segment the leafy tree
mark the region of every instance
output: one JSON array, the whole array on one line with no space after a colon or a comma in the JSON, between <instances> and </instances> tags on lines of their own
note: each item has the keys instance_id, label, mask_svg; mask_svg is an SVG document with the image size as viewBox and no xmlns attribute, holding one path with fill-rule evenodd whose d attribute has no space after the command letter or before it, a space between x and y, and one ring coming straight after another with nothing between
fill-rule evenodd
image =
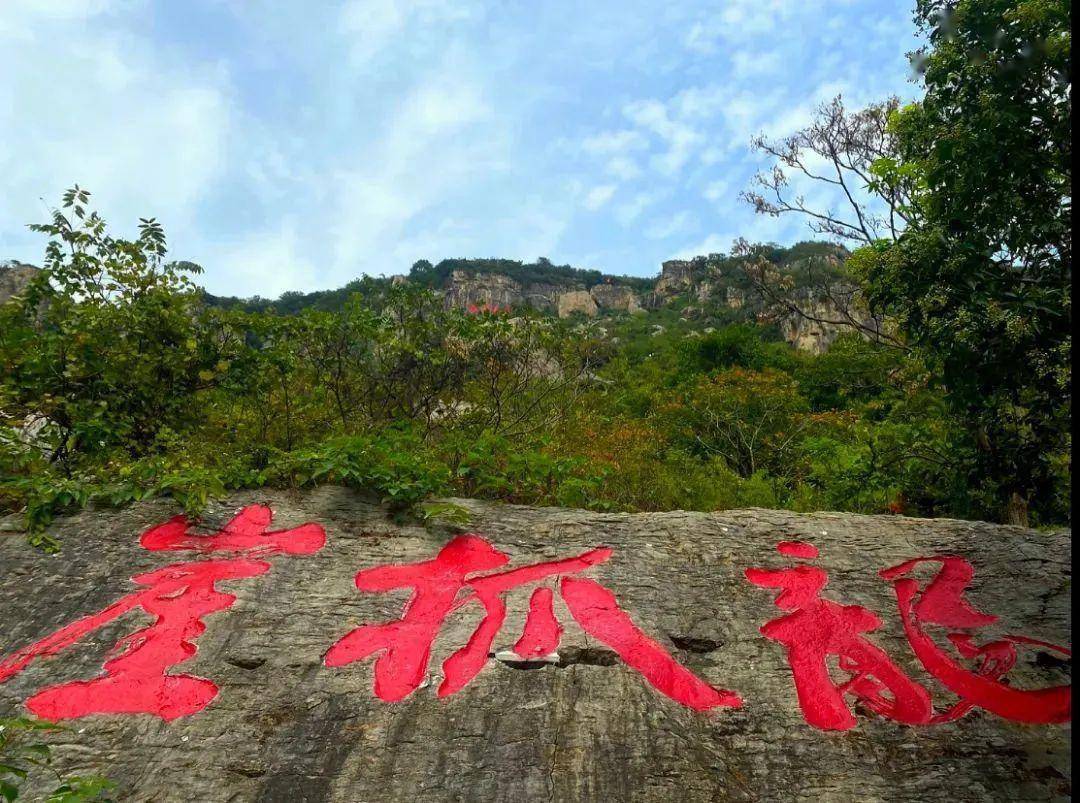
<instances>
[{"instance_id":1,"label":"leafy tree","mask_svg":"<svg viewBox=\"0 0 1080 803\"><path fill-rule=\"evenodd\" d=\"M867 276L870 301L896 319L945 387L951 406L969 422L978 454L970 480L999 494L1008 522L1027 524L1029 504L1050 507L1058 484L1055 456L1069 450L1068 432L1071 418L1071 11L1066 0L918 0L915 18L930 44L916 55L926 91L923 99L894 113L889 128L895 153L874 164L878 187L914 187L906 208L913 223L894 241L877 241L856 259Z\"/></svg>"},{"instance_id":2,"label":"leafy tree","mask_svg":"<svg viewBox=\"0 0 1080 803\"><path fill-rule=\"evenodd\" d=\"M764 469L780 475L787 473L786 463L811 424L808 405L791 376L769 369L760 372L733 368L701 379L687 391L679 402L669 407L668 414L680 437L689 449L704 455L722 457L730 468L745 479Z\"/></svg>"},{"instance_id":3,"label":"leafy tree","mask_svg":"<svg viewBox=\"0 0 1080 803\"><path fill-rule=\"evenodd\" d=\"M745 197L763 214L803 214L815 230L862 245L847 262L848 281L824 278L822 294L840 311L830 322L851 327L916 359L944 391L953 416L967 424L970 448L955 449L974 496L995 500L982 510L1025 525L1032 505L1050 519L1067 509L1064 490L1069 472L1071 401L1071 12L1065 0L918 0L914 18L929 44L912 58L921 73L926 95L918 102L901 108L895 99L851 113L838 100L822 107L812 125L781 142L755 141L777 164ZM812 206L791 190L791 177L832 187L840 208ZM777 299L778 278L760 254L747 251L756 289ZM849 312L862 304L885 326L867 325ZM797 303L788 302L790 310L816 320Z\"/></svg>"},{"instance_id":4,"label":"leafy tree","mask_svg":"<svg viewBox=\"0 0 1080 803\"><path fill-rule=\"evenodd\" d=\"M109 453L120 448L134 457L154 451L156 437L166 429L181 430L197 418L191 392L214 381L221 357L211 344L200 340L195 322L197 294L181 265L165 262L165 235L155 220L142 220L136 240L119 239L106 234L105 221L95 212L87 213L88 192L76 187L64 194L63 209L54 211L50 223L30 227L50 236L44 267L23 296L0 309L0 364L4 377L0 407L8 425L29 420L37 425L39 444L69 473L80 456Z\"/></svg>"},{"instance_id":5,"label":"leafy tree","mask_svg":"<svg viewBox=\"0 0 1080 803\"><path fill-rule=\"evenodd\" d=\"M764 368L767 358L765 345L759 332L753 327L745 325L734 325L705 335L680 341L675 349L679 366L686 373L707 373L720 369L734 366L756 370Z\"/></svg>"}]
</instances>

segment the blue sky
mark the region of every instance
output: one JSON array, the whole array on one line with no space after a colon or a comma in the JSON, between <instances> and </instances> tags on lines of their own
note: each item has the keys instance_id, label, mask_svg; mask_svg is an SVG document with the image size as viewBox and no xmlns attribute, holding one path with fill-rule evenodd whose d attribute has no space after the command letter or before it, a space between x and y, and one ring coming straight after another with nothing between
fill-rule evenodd
<instances>
[{"instance_id":1,"label":"blue sky","mask_svg":"<svg viewBox=\"0 0 1080 803\"><path fill-rule=\"evenodd\" d=\"M906 53L916 45L907 0L736 0L476 2L469 0L355 0L284 3L265 0L3 0L0 4L0 174L0 257L39 263L45 243L24 224L41 220L65 187L77 182L93 191L98 207L117 231L130 234L138 217L155 216L165 224L172 256L204 265L202 281L212 292L262 296L339 286L362 274L402 274L418 258L471 257L547 258L608 272L653 276L664 258L728 250L735 237L789 243L809 236L800 221L758 217L737 195L764 164L747 146L754 133L785 134L805 124L816 105L840 93L852 107L890 95L914 96Z\"/></svg>"}]
</instances>

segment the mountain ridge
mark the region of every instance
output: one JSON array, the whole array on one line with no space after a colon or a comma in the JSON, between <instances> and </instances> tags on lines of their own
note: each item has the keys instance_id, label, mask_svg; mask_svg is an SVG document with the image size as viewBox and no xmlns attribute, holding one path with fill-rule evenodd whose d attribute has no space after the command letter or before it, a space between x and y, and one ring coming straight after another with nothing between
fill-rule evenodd
<instances>
[{"instance_id":1,"label":"mountain ridge","mask_svg":"<svg viewBox=\"0 0 1080 803\"><path fill-rule=\"evenodd\" d=\"M786 303L764 297L749 272L750 258L744 255L713 254L664 261L657 276L637 277L555 264L542 257L531 263L501 258L448 258L435 263L422 259L414 263L407 274L358 278L337 289L308 292L289 291L276 298L219 296L204 291L204 300L212 306L295 314L308 310L335 311L342 309L354 293L373 298L396 284L411 283L441 295L446 306L469 312L530 310L563 318L590 318L649 314L663 309L676 313L680 321L696 321L698 330L735 323L777 324L781 338L797 348L814 353L824 352L844 327L832 322L841 317L833 299L825 297L803 277L816 265L844 282L847 250L837 244L808 240L786 248L770 244L754 246L754 256L762 259L773 280L784 289ZM0 264L0 303L21 291L36 272L36 267L13 261ZM867 311L859 315L872 322Z\"/></svg>"}]
</instances>

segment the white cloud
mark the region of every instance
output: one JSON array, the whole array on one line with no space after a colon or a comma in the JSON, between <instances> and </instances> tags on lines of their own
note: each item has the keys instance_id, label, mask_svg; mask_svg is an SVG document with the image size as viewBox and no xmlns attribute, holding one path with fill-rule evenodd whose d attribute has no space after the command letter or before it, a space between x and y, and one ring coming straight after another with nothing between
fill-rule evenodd
<instances>
[{"instance_id":1,"label":"white cloud","mask_svg":"<svg viewBox=\"0 0 1080 803\"><path fill-rule=\"evenodd\" d=\"M691 126L671 117L665 104L655 100L633 101L623 107L623 113L631 121L660 138L666 146L667 150L652 157L651 164L662 173L669 175L677 173L690 158L692 153L704 140L703 134Z\"/></svg>"},{"instance_id":2,"label":"white cloud","mask_svg":"<svg viewBox=\"0 0 1080 803\"><path fill-rule=\"evenodd\" d=\"M722 179L712 181L706 186L702 194L706 199L715 203L722 201L729 201L734 194L729 181Z\"/></svg>"},{"instance_id":3,"label":"white cloud","mask_svg":"<svg viewBox=\"0 0 1080 803\"><path fill-rule=\"evenodd\" d=\"M339 31L351 41L350 56L355 65L366 65L386 51L422 52L435 39L441 38L448 26L476 21L482 17L483 11L478 3L461 0L454 2L450 0L351 0L342 6L338 18Z\"/></svg>"},{"instance_id":4,"label":"white cloud","mask_svg":"<svg viewBox=\"0 0 1080 803\"><path fill-rule=\"evenodd\" d=\"M694 118L701 119L713 117L726 108L734 93L730 84L715 84L703 86L689 87L677 93L672 100L670 105L674 113L683 118Z\"/></svg>"},{"instance_id":5,"label":"white cloud","mask_svg":"<svg viewBox=\"0 0 1080 803\"><path fill-rule=\"evenodd\" d=\"M778 76L782 71L784 64L783 56L779 50L765 50L737 49L731 55L732 65L735 77L739 79L756 78L767 76Z\"/></svg>"},{"instance_id":6,"label":"white cloud","mask_svg":"<svg viewBox=\"0 0 1080 803\"><path fill-rule=\"evenodd\" d=\"M155 216L167 223L170 236L192 223L199 204L223 173L233 124L228 74L215 65L205 68L173 63L119 29L88 24L84 17L105 10L107 3L53 4L67 16L27 17L17 35L8 35L6 23L0 23L0 45L11 68L10 79L0 82L0 173L5 176L5 191L0 200L0 218L20 224L39 220L45 212L39 198L52 205L64 189L76 182L92 191L103 214L122 231L128 231L139 216ZM10 250L23 243L40 242L39 236L13 231L0 242L0 250Z\"/></svg>"},{"instance_id":7,"label":"white cloud","mask_svg":"<svg viewBox=\"0 0 1080 803\"><path fill-rule=\"evenodd\" d=\"M691 259L697 256L705 256L715 253L727 253L736 238L722 235L711 234L702 240L681 248L669 255L668 259Z\"/></svg>"},{"instance_id":8,"label":"white cloud","mask_svg":"<svg viewBox=\"0 0 1080 803\"><path fill-rule=\"evenodd\" d=\"M305 243L298 233L296 221L287 220L275 227L249 233L237 242L221 245L220 255L214 265L215 271L228 272L231 285L243 288L257 288L256 293L265 298L274 298L286 291L313 286L317 277L317 270Z\"/></svg>"},{"instance_id":9,"label":"white cloud","mask_svg":"<svg viewBox=\"0 0 1080 803\"><path fill-rule=\"evenodd\" d=\"M657 202L658 199L655 194L648 192L639 192L628 201L617 206L615 213L616 220L624 227L628 226L639 218L642 213L651 205Z\"/></svg>"},{"instance_id":10,"label":"white cloud","mask_svg":"<svg viewBox=\"0 0 1080 803\"><path fill-rule=\"evenodd\" d=\"M627 157L614 157L607 162L604 170L613 177L623 181L629 181L642 176L642 171L637 162Z\"/></svg>"},{"instance_id":11,"label":"white cloud","mask_svg":"<svg viewBox=\"0 0 1080 803\"><path fill-rule=\"evenodd\" d=\"M29 32L32 26L42 21L82 21L101 14L117 12L139 4L133 0L6 0L0 7L0 34L8 34L20 32Z\"/></svg>"},{"instance_id":12,"label":"white cloud","mask_svg":"<svg viewBox=\"0 0 1080 803\"><path fill-rule=\"evenodd\" d=\"M616 190L616 186L611 184L607 184L597 186L590 190L586 196L584 202L585 208L591 211L597 211L608 203L614 195Z\"/></svg>"},{"instance_id":13,"label":"white cloud","mask_svg":"<svg viewBox=\"0 0 1080 803\"><path fill-rule=\"evenodd\" d=\"M645 228L644 233L648 238L659 240L690 233L698 227L698 221L695 215L687 210L682 210L667 218L653 222Z\"/></svg>"},{"instance_id":14,"label":"white cloud","mask_svg":"<svg viewBox=\"0 0 1080 803\"><path fill-rule=\"evenodd\" d=\"M489 169L504 158L506 146L505 133L484 99L480 87L446 74L416 87L400 105L399 112L379 134L374 144L355 153L349 165L333 177L332 213L338 222L331 229L334 240L334 260L341 266L362 264L390 251L395 240L404 235L407 224L477 174Z\"/></svg>"},{"instance_id":15,"label":"white cloud","mask_svg":"<svg viewBox=\"0 0 1080 803\"><path fill-rule=\"evenodd\" d=\"M690 51L704 55L714 54L726 44L751 42L761 35L771 34L781 29L794 14L807 11L811 12L821 4L807 0L792 1L786 0L725 0L720 11L708 13L690 26L683 42Z\"/></svg>"},{"instance_id":16,"label":"white cloud","mask_svg":"<svg viewBox=\"0 0 1080 803\"><path fill-rule=\"evenodd\" d=\"M596 155L623 155L629 152L644 149L647 145L647 141L639 131L628 129L613 131L605 131L589 137L582 142L582 147L585 152Z\"/></svg>"}]
</instances>

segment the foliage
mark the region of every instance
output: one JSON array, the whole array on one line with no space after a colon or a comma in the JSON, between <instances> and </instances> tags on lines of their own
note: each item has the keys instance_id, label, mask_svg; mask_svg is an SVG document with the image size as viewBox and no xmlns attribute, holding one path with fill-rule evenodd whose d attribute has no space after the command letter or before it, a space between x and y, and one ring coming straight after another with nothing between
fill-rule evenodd
<instances>
[{"instance_id":1,"label":"foliage","mask_svg":"<svg viewBox=\"0 0 1080 803\"><path fill-rule=\"evenodd\" d=\"M765 469L774 475L789 469L793 449L804 435L811 422L808 404L791 376L769 369L761 371L733 368L700 378L664 410L677 441L692 453L721 457L728 466L740 476L748 478Z\"/></svg>"},{"instance_id":2,"label":"foliage","mask_svg":"<svg viewBox=\"0 0 1080 803\"><path fill-rule=\"evenodd\" d=\"M930 42L917 56L926 90L923 100L897 111L889 122L895 153L874 165L882 186L912 185L917 189L907 204L915 221L895 242L874 244L860 255L872 302L896 319L944 387L950 404L967 422L975 445L971 479L1008 503L1010 520L1026 522L1028 505L1051 506L1059 488L1054 456L1067 452L1071 413L1071 14L1064 0L919 0L915 18Z\"/></svg>"},{"instance_id":3,"label":"foliage","mask_svg":"<svg viewBox=\"0 0 1080 803\"><path fill-rule=\"evenodd\" d=\"M982 513L1026 525L1031 515L1048 521L1069 516L1067 484L1071 460L1071 11L1065 0L917 0L914 18L927 45L912 57L926 92L920 101L901 107L895 98L851 113L839 98L821 108L810 126L777 143L759 137L754 144L775 162L745 197L763 214L800 214L817 231L860 244L839 283L823 275L816 293L835 302L837 322L897 350L923 368L965 434L953 444L954 459ZM791 177L827 190L840 201L840 210L811 204L792 191ZM755 288L772 294L779 277L758 254L753 254ZM805 305L789 302L791 312L820 321ZM870 327L854 310L873 314Z\"/></svg>"},{"instance_id":4,"label":"foliage","mask_svg":"<svg viewBox=\"0 0 1080 803\"><path fill-rule=\"evenodd\" d=\"M166 427L180 427L197 413L192 405L195 391L213 381L218 358L213 344L199 338L193 322L195 297L190 281L173 265L164 262L165 240L161 226L152 220L142 220L138 239L131 241L109 237L104 222L96 213L85 212L89 193L76 187L64 195L63 210L54 211L51 223L32 227L52 237L42 270L20 302L6 305L0 313L0 368L4 376L0 400L6 424L33 416L40 426L37 438L68 474L80 456L102 456L119 447L134 457L149 453L158 434Z\"/></svg>"},{"instance_id":5,"label":"foliage","mask_svg":"<svg viewBox=\"0 0 1080 803\"><path fill-rule=\"evenodd\" d=\"M75 776L65 777L51 769L52 750L48 743L40 740L43 735L65 729L52 723L24 718L2 718L0 722L0 796L9 803L20 797L20 786L32 773L43 771L51 773L55 777L57 785L48 796L47 803L88 803L92 801L107 801L106 793L114 784L98 776Z\"/></svg>"},{"instance_id":6,"label":"foliage","mask_svg":"<svg viewBox=\"0 0 1080 803\"><path fill-rule=\"evenodd\" d=\"M7 368L0 381L0 510L21 511L35 544L54 549L47 527L55 516L89 505L113 506L165 495L193 514L234 489L339 483L366 490L396 512L426 521L463 522L462 510L438 498L456 496L612 510L720 509L753 506L984 516L993 510L993 494L972 471L973 459L960 419L933 385L930 366L909 353L849 333L821 356L797 352L781 340L775 326L740 323L724 300L665 308L649 314L575 324L531 313L447 309L438 297L415 283L369 283L334 309L301 309L295 314L207 303L164 255L164 237L150 220L136 242L114 240L86 205L86 192L75 189L64 199L72 219L54 214L46 270L24 295L1 307L0 359ZM835 247L803 244L790 249L756 245L752 254L788 265L809 259L836 259ZM707 268L737 278L744 255L713 256ZM1068 517L1066 495L1039 509L1044 522ZM1069 464L1057 461L1056 477L1067 480Z\"/></svg>"}]
</instances>

